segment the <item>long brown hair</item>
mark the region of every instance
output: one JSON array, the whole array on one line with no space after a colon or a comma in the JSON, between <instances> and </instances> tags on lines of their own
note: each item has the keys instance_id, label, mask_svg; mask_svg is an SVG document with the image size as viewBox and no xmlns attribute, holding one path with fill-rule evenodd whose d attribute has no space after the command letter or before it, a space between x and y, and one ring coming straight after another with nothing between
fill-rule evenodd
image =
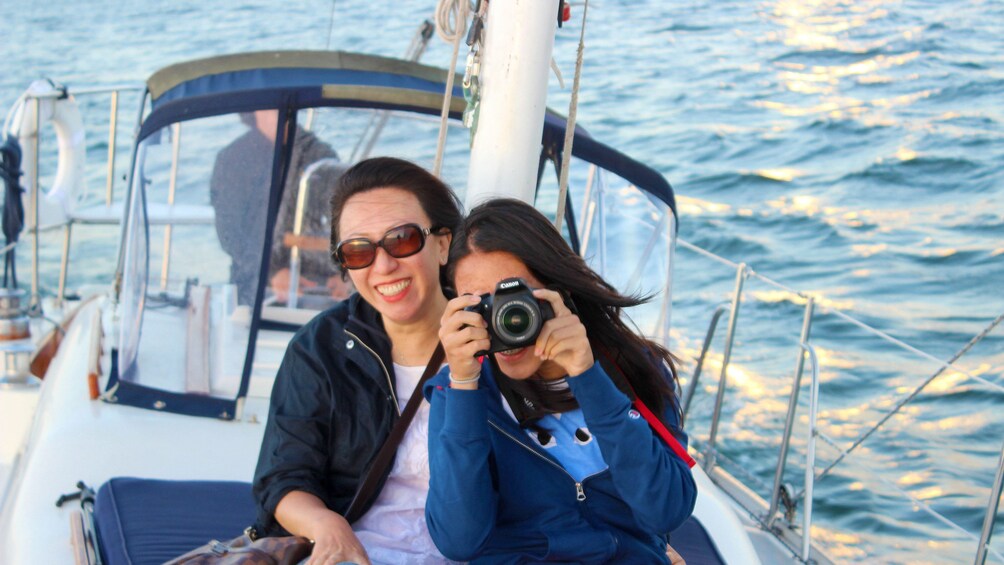
<instances>
[{"instance_id":1,"label":"long brown hair","mask_svg":"<svg viewBox=\"0 0 1004 565\"><path fill-rule=\"evenodd\" d=\"M586 330L596 358L608 361L607 371L616 384L632 399L635 395L660 416L670 407L679 414L680 407L675 394L676 374L672 355L662 346L638 335L622 320L622 309L644 303L648 297L623 295L590 268L581 257L574 252L546 217L528 204L514 199L500 198L487 201L475 207L454 233L446 273L449 282L454 283L457 261L475 252L508 252L520 259L534 276L547 287L559 289L567 294ZM671 368L672 383L663 377L662 362Z\"/></svg>"}]
</instances>

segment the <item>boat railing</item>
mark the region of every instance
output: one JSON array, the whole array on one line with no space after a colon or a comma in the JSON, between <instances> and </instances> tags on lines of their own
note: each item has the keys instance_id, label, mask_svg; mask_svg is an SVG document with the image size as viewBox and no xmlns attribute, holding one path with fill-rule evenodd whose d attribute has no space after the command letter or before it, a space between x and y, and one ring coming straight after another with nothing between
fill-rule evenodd
<instances>
[{"instance_id":1,"label":"boat railing","mask_svg":"<svg viewBox=\"0 0 1004 565\"><path fill-rule=\"evenodd\" d=\"M140 93L145 89L145 85L132 83L59 89L48 92L26 92L20 103L34 105L36 120L40 120L40 106L43 100L60 98L71 95L80 103L86 103L90 98L108 97L107 130L107 153L103 164L105 180L104 205L110 209L115 198L116 168L119 151L119 113L122 95L129 93ZM65 295L68 266L71 227L77 221L71 216L58 223L43 226L39 224L40 168L40 123L36 123L35 128L39 133L30 142L34 144L32 152L34 159L21 165L30 172L31 185L25 188L29 194L27 212L31 227L28 231L32 238L31 263L31 303L36 309L40 299L39 259L40 233L60 228L64 229L63 246L58 281L57 300ZM88 196L84 194L70 194L69 198L78 199ZM85 123L85 129L90 129L91 123ZM116 217L113 223L117 223L121 220Z\"/></svg>"},{"instance_id":2,"label":"boat railing","mask_svg":"<svg viewBox=\"0 0 1004 565\"><path fill-rule=\"evenodd\" d=\"M312 163L305 168L299 179L293 229L293 234L296 239L290 250L290 274L289 295L287 306L292 309L297 307L298 301L301 262L300 253L302 244L300 239L302 235L306 203L309 201L310 180L318 170L324 167L337 167L342 164L337 158L325 158Z\"/></svg>"},{"instance_id":3,"label":"boat railing","mask_svg":"<svg viewBox=\"0 0 1004 565\"><path fill-rule=\"evenodd\" d=\"M770 496L764 507L749 507L739 499L750 501L749 497L736 497L767 531L774 532L804 563L810 560L812 501L814 484L827 475L939 376L949 369L979 385L1004 393L1004 386L979 376L957 365L957 361L1004 321L1004 314L1000 315L948 360L943 360L920 350L832 306L820 306L818 310L839 318L912 355L938 364L938 369L885 412L846 448L818 428L819 368L816 352L809 339L817 306L815 296L795 290L756 271L744 263L736 263L683 240L678 240L679 246L734 270L736 274L730 303L717 306L714 312L683 399L683 417L687 418L711 343L723 313L730 312L721 356L719 380L710 420L710 431L700 454L704 468L713 478L717 461L725 456L716 448L725 392L728 387L728 371L746 280L755 278L769 286L797 297L805 302L796 363ZM1003 445L984 516L982 531L978 536L936 510L929 504L875 473L875 477L891 487L914 505L954 531L977 543L975 563L984 563L989 555L1004 563L1004 556L989 545L996 519L1001 491L1004 486L1004 447ZM810 358L811 372L804 488L796 494L782 485L794 426L806 355ZM799 541L792 535L791 528L780 528L777 524L779 507L784 503L789 524L798 500L804 500L802 531ZM815 470L816 440L821 440L839 453L823 470Z\"/></svg>"}]
</instances>

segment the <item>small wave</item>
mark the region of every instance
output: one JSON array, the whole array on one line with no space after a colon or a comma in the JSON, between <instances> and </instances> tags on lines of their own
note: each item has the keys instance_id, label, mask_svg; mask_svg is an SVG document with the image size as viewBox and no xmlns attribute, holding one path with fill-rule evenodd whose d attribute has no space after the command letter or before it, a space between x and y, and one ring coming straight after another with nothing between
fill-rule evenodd
<instances>
[{"instance_id":1,"label":"small wave","mask_svg":"<svg viewBox=\"0 0 1004 565\"><path fill-rule=\"evenodd\" d=\"M976 234L999 234L1004 233L1004 215L1000 212L978 211L982 206L984 210L996 210L1000 205L992 200L974 203L974 208L971 214L961 216L958 220L945 224L945 228L952 231L965 232Z\"/></svg>"},{"instance_id":2,"label":"small wave","mask_svg":"<svg viewBox=\"0 0 1004 565\"><path fill-rule=\"evenodd\" d=\"M945 406L945 403L958 404L965 406L967 411L975 412L980 407L986 408L1000 406L1004 401L1004 393L981 384L965 385L935 394L921 394L912 402L916 405L928 405Z\"/></svg>"},{"instance_id":3,"label":"small wave","mask_svg":"<svg viewBox=\"0 0 1004 565\"><path fill-rule=\"evenodd\" d=\"M727 191L736 188L750 189L756 187L782 186L789 182L775 174L770 174L767 169L754 171L732 171L696 177L681 183L688 191L717 192Z\"/></svg>"},{"instance_id":4,"label":"small wave","mask_svg":"<svg viewBox=\"0 0 1004 565\"><path fill-rule=\"evenodd\" d=\"M844 119L818 118L798 128L801 131L812 132L815 134L821 133L832 134L844 134L852 136L865 135L872 135L877 129L886 129L886 126L879 124L866 125L860 121L853 119Z\"/></svg>"},{"instance_id":5,"label":"small wave","mask_svg":"<svg viewBox=\"0 0 1004 565\"><path fill-rule=\"evenodd\" d=\"M850 49L822 48L824 49L802 49L786 52L770 60L776 63L789 63L793 62L814 65L823 65L839 63L844 64L865 60L883 54L880 48Z\"/></svg>"},{"instance_id":6,"label":"small wave","mask_svg":"<svg viewBox=\"0 0 1004 565\"><path fill-rule=\"evenodd\" d=\"M965 184L959 185L959 176L982 172L983 165L962 157L950 157L922 156L913 157L913 153L904 153L899 156L910 158L884 159L874 163L863 170L850 173L840 178L839 182L860 180L875 181L899 185L943 188L946 182L951 182L952 188L964 188Z\"/></svg>"},{"instance_id":7,"label":"small wave","mask_svg":"<svg viewBox=\"0 0 1004 565\"><path fill-rule=\"evenodd\" d=\"M668 26L655 31L658 32L698 32L709 31L713 29L711 26L679 23L673 23Z\"/></svg>"},{"instance_id":8,"label":"small wave","mask_svg":"<svg viewBox=\"0 0 1004 565\"><path fill-rule=\"evenodd\" d=\"M929 249L914 251L901 251L896 254L919 265L947 267L952 266L963 266L972 267L991 262L992 255L986 250L980 249L960 249L948 247L944 248Z\"/></svg>"},{"instance_id":9,"label":"small wave","mask_svg":"<svg viewBox=\"0 0 1004 565\"><path fill-rule=\"evenodd\" d=\"M690 239L692 244L726 258L742 258L741 260L749 262L755 262L770 255L770 249L761 243L740 235L734 234L722 233L719 225L715 236L701 235ZM716 230L706 227L697 229L702 233L707 234Z\"/></svg>"},{"instance_id":10,"label":"small wave","mask_svg":"<svg viewBox=\"0 0 1004 565\"><path fill-rule=\"evenodd\" d=\"M967 106L973 104L976 99L987 96L997 99L1004 90L1004 77L986 80L975 80L959 85L946 86L931 97L932 100L940 102L964 102ZM953 66L982 70L986 66L975 62L955 62Z\"/></svg>"}]
</instances>

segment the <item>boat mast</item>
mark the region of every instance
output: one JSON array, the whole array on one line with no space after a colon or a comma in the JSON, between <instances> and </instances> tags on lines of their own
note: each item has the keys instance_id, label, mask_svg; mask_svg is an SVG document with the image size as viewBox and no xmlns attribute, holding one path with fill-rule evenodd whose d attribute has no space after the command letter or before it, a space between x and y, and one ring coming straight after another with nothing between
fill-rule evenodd
<instances>
[{"instance_id":1,"label":"boat mast","mask_svg":"<svg viewBox=\"0 0 1004 565\"><path fill-rule=\"evenodd\" d=\"M557 24L558 0L492 0L486 17L480 69L480 110L473 138L465 203L468 209L492 196L505 196L517 198L532 204L534 199L546 101L549 70Z\"/></svg>"}]
</instances>

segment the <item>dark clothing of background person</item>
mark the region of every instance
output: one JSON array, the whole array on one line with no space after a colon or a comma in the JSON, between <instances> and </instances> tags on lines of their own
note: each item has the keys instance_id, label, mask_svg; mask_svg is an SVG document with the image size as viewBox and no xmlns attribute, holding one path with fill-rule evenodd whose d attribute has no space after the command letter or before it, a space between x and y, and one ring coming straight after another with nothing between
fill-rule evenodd
<instances>
[{"instance_id":1,"label":"dark clothing of background person","mask_svg":"<svg viewBox=\"0 0 1004 565\"><path fill-rule=\"evenodd\" d=\"M254 127L219 151L216 158L210 183L210 198L216 214L216 229L223 249L231 258L231 282L237 285L239 304L253 304L260 269L261 249L260 237L265 228L274 144ZM279 270L289 267L290 249L283 244L283 234L293 231L297 195L300 177L306 167L320 159L337 158L337 152L310 132L298 128L275 228L270 257L268 280ZM338 174L329 167L322 167L313 175L304 215L303 234L328 238L330 233L328 201ZM327 251L301 251L301 275L323 286L328 278L340 273Z\"/></svg>"}]
</instances>

